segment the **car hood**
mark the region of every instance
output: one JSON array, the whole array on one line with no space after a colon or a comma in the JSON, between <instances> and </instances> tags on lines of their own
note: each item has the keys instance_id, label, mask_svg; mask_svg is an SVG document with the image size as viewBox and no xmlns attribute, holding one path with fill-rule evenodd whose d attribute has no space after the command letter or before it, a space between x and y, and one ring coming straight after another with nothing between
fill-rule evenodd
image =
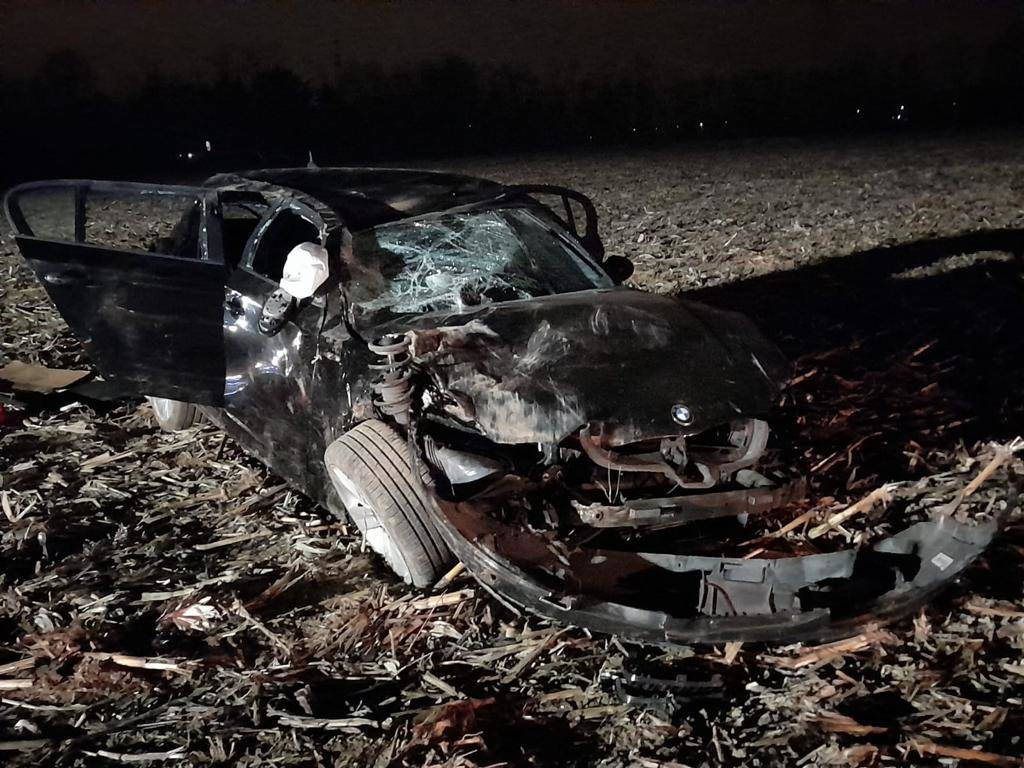
<instances>
[{"instance_id":1,"label":"car hood","mask_svg":"<svg viewBox=\"0 0 1024 768\"><path fill-rule=\"evenodd\" d=\"M739 418L764 414L773 406L789 368L780 352L744 316L690 301L622 288L592 290L482 306L455 313L436 313L392 321L373 330L374 334L412 331L414 362L494 441L504 443L556 443L591 423L605 445L616 446L658 436L694 434ZM686 406L691 418L684 426L673 420L673 405Z\"/></svg>"}]
</instances>

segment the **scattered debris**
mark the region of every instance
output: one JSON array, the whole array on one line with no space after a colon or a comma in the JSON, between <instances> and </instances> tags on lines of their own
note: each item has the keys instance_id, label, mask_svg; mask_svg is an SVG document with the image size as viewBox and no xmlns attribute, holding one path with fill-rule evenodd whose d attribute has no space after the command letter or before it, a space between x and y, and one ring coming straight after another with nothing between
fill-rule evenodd
<instances>
[{"instance_id":1,"label":"scattered debris","mask_svg":"<svg viewBox=\"0 0 1024 768\"><path fill-rule=\"evenodd\" d=\"M1024 758L1007 756L981 750L947 746L919 739L912 739L902 746L901 751L908 756L913 753L923 756L933 756L943 758L951 758L961 761L1016 768L1024 765Z\"/></svg>"},{"instance_id":2,"label":"scattered debris","mask_svg":"<svg viewBox=\"0 0 1024 768\"><path fill-rule=\"evenodd\" d=\"M765 660L775 663L780 669L795 670L830 662L846 655L859 652L880 645L890 645L898 642L897 637L888 631L871 628L851 638L799 650L793 657L763 656Z\"/></svg>"},{"instance_id":3,"label":"scattered debris","mask_svg":"<svg viewBox=\"0 0 1024 768\"><path fill-rule=\"evenodd\" d=\"M810 539L817 538L859 514L870 511L877 504L887 505L891 500L894 485L885 485L875 490L859 501L851 505L844 510L828 517L824 522L810 530L807 535Z\"/></svg>"},{"instance_id":4,"label":"scattered debris","mask_svg":"<svg viewBox=\"0 0 1024 768\"><path fill-rule=\"evenodd\" d=\"M1006 445L996 445L993 449L993 456L977 475L957 496L946 509L947 514L953 514L964 500L970 496L1016 453L1024 448L1024 438L1018 436Z\"/></svg>"}]
</instances>

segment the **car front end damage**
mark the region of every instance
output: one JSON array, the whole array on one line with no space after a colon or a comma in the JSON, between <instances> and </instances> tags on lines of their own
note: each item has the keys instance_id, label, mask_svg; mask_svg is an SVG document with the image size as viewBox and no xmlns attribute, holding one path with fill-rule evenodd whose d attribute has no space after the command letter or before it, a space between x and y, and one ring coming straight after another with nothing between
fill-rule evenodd
<instances>
[{"instance_id":1,"label":"car front end damage","mask_svg":"<svg viewBox=\"0 0 1024 768\"><path fill-rule=\"evenodd\" d=\"M485 588L503 603L559 621L653 643L823 639L849 633L855 625L901 616L960 574L994 537L997 523L967 524L947 515L915 523L893 536L861 548L760 557L748 547L752 519L803 499L806 485L769 449L769 415L789 371L780 354L741 315L619 288L487 306L460 313L423 317L376 348L391 354L383 367L380 408L405 422L414 451L432 485L430 495L438 527L452 551Z\"/></svg>"},{"instance_id":2,"label":"car front end damage","mask_svg":"<svg viewBox=\"0 0 1024 768\"><path fill-rule=\"evenodd\" d=\"M551 535L499 521L500 504L475 498L460 502L435 496L440 529L454 553L489 591L504 603L558 621L651 643L824 640L851 634L864 623L882 623L907 614L960 574L986 548L996 531L996 524L968 525L947 516L915 524L871 548L774 559L734 558L571 545Z\"/></svg>"}]
</instances>

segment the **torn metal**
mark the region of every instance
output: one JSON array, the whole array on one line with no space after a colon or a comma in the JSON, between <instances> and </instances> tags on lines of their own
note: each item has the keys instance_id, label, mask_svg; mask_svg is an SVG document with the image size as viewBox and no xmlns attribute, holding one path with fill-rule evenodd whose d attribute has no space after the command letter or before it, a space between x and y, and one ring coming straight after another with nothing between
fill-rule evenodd
<instances>
[{"instance_id":1,"label":"torn metal","mask_svg":"<svg viewBox=\"0 0 1024 768\"><path fill-rule=\"evenodd\" d=\"M742 316L698 304L621 288L594 289L495 304L457 313L434 313L390 322L382 328L411 331L414 359L450 401L445 406L452 417L474 422L487 437L501 443L558 443L592 424L590 436L601 446L610 448L648 439L692 435L748 417L766 414L773 406L788 369L779 352ZM690 417L684 427L673 417L678 404L687 407Z\"/></svg>"}]
</instances>

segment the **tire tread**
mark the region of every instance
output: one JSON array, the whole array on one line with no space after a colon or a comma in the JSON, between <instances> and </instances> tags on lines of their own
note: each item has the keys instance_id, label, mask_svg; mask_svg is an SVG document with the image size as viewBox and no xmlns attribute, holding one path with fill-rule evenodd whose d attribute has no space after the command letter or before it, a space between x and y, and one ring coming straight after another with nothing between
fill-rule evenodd
<instances>
[{"instance_id":1,"label":"tire tread","mask_svg":"<svg viewBox=\"0 0 1024 768\"><path fill-rule=\"evenodd\" d=\"M408 569L411 582L418 587L433 584L452 559L450 552L430 518L431 512L422 483L408 455L409 449L403 438L390 426L378 421L367 421L361 423L332 443L325 455L325 460L333 459L354 482L362 486L379 521L395 544Z\"/></svg>"}]
</instances>

